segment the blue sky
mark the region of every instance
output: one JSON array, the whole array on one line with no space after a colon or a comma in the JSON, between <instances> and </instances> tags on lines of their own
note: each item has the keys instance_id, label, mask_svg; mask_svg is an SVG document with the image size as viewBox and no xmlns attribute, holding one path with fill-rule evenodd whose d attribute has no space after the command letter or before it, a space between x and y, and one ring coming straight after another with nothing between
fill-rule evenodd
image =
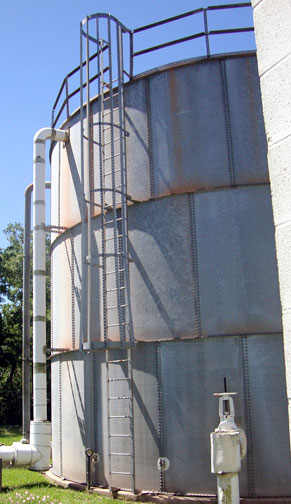
<instances>
[{"instance_id":1,"label":"blue sky","mask_svg":"<svg viewBox=\"0 0 291 504\"><path fill-rule=\"evenodd\" d=\"M108 12L117 17L129 28L134 28L201 7L210 5L234 3L228 0L55 0L12 0L8 2L2 1L0 6L1 26L0 34L1 60L1 79L0 83L2 124L0 144L1 158L0 237L0 247L5 247L6 241L2 231L9 222L23 222L24 189L32 180L32 142L35 132L40 128L50 126L52 106L64 76L79 64L79 23L86 15L98 12ZM140 38L140 45L154 45L159 42L183 36L201 30L189 22L177 23L175 28L165 27L161 31L156 30ZM184 46L159 55L154 53L148 58L141 58L135 70L141 71L145 65L157 66L169 58L176 60L198 54L202 46L195 42ZM229 11L210 15L210 29L223 28L234 26L250 26L251 22L251 9ZM254 48L253 35L246 36L237 35L236 40L224 37L214 42L213 52L220 52Z\"/></svg>"}]
</instances>

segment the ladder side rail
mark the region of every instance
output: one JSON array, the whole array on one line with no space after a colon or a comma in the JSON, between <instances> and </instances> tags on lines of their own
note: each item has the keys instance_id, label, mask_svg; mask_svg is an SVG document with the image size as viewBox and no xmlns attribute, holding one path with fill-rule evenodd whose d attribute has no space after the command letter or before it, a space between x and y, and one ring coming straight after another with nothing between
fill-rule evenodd
<instances>
[{"instance_id":1,"label":"ladder side rail","mask_svg":"<svg viewBox=\"0 0 291 504\"><path fill-rule=\"evenodd\" d=\"M135 494L135 454L134 431L134 421L133 398L133 384L132 361L132 350L130 346L127 351L127 355L128 361L127 370L129 381L128 381L130 401L129 406L129 416L131 441L131 492Z\"/></svg>"},{"instance_id":2,"label":"ladder side rail","mask_svg":"<svg viewBox=\"0 0 291 504\"><path fill-rule=\"evenodd\" d=\"M127 228L127 185L126 162L125 127L124 89L124 74L123 51L123 35L121 27L117 25L116 30L117 45L118 63L118 90L120 135L120 158L121 180L122 206L121 204L121 235L123 258L123 267L124 271L123 278L125 286L125 297L124 304L128 306L124 308L124 322L130 323L129 287L128 262L128 252L127 241L128 237ZM128 406L129 410L128 415L130 442L130 488L131 492L135 493L135 462L134 439L133 404L132 363L131 347L127 351L127 371L126 369L128 388L128 395L129 399ZM127 313L128 321L125 317Z\"/></svg>"},{"instance_id":3,"label":"ladder side rail","mask_svg":"<svg viewBox=\"0 0 291 504\"><path fill-rule=\"evenodd\" d=\"M110 121L111 159L112 192L111 199L112 197L113 221L114 243L115 267L115 277L117 277L117 254L116 221L116 205L115 182L115 176L114 169L115 171L114 158L114 145L113 138L114 140L113 121L113 108L112 85L112 57L110 16L108 18L107 22L108 40L108 44L109 88L109 102L110 112L109 121ZM107 418L108 440L108 480L109 490L112 491L112 461L111 454L112 450L111 427L111 418L110 389L109 352L106 348L106 373L107 407ZM119 293L117 289L117 304L119 307ZM103 194L106 198L106 193ZM117 284L116 286L118 290Z\"/></svg>"},{"instance_id":4,"label":"ladder side rail","mask_svg":"<svg viewBox=\"0 0 291 504\"><path fill-rule=\"evenodd\" d=\"M110 493L112 490L112 470L111 457L110 453L112 452L111 431L110 407L110 386L109 377L110 379L109 367L110 363L109 362L109 350L107 349L105 350L106 354L106 382L107 404L107 431L108 455L107 459L108 463L108 485Z\"/></svg>"},{"instance_id":5,"label":"ladder side rail","mask_svg":"<svg viewBox=\"0 0 291 504\"><path fill-rule=\"evenodd\" d=\"M117 67L118 75L117 79L118 83L118 107L120 131L119 140L121 187L121 220L119 224L120 230L120 251L122 255L119 260L120 264L120 269L125 270L127 266L126 247L127 238L126 229L124 225L126 220L126 204L125 181L125 161L124 157L125 151L124 137L125 133L124 114L123 77L123 53L122 34L120 26L116 24L117 55ZM122 272L120 275L120 282L126 288L123 290L121 302L124 306L127 301L127 285L125 276ZM123 322L121 344L125 342L126 330L126 306L122 310L122 320Z\"/></svg>"},{"instance_id":6,"label":"ladder side rail","mask_svg":"<svg viewBox=\"0 0 291 504\"><path fill-rule=\"evenodd\" d=\"M91 340L91 326L92 308L91 304L92 290L92 196L90 182L91 149L90 142L90 70L89 53L90 49L89 44L89 21L87 18L86 33L86 121L87 143L87 152L86 175L87 176L85 197L87 202L87 256L86 261L88 274L87 275L87 341L90 346Z\"/></svg>"},{"instance_id":7,"label":"ladder side rail","mask_svg":"<svg viewBox=\"0 0 291 504\"><path fill-rule=\"evenodd\" d=\"M100 35L99 16L96 19L96 28L98 44L97 72L99 77L98 80L98 86L99 108L98 113L99 121L99 153L100 187L101 224L101 238L102 242L101 249L102 254L101 258L102 270L102 295L103 317L103 332L104 344L106 347L108 338L107 325L107 300L106 291L107 287L106 274L106 235L104 197L104 192L103 190L105 182L104 171L105 167L104 130L104 76L103 69L104 71L103 50L103 39L100 39Z\"/></svg>"},{"instance_id":8,"label":"ladder side rail","mask_svg":"<svg viewBox=\"0 0 291 504\"><path fill-rule=\"evenodd\" d=\"M118 80L119 90L118 94L119 102L119 108L120 138L120 156L122 203L122 209L121 207L122 217L121 223L122 225L122 246L124 257L124 278L126 289L126 299L124 304L127 304L127 310L128 322L127 320L129 335L129 341L133 343L133 330L130 303L129 273L128 240L128 226L127 203L127 184L126 161L125 130L124 95L124 73L123 50L123 35L122 28L117 24L117 41L118 63ZM124 330L126 330L126 325L124 325Z\"/></svg>"},{"instance_id":9,"label":"ladder side rail","mask_svg":"<svg viewBox=\"0 0 291 504\"><path fill-rule=\"evenodd\" d=\"M82 271L81 316L81 324L80 339L79 343L81 349L85 339L86 325L87 320L84 312L85 296L86 288L85 290L86 280L85 268L86 260L86 252L85 241L86 225L85 221L86 215L85 189L84 168L84 94L83 71L83 36L82 23L80 23L80 156L81 178L81 182L83 195L83 199L81 209L81 218L82 240L81 246L82 256Z\"/></svg>"},{"instance_id":10,"label":"ladder side rail","mask_svg":"<svg viewBox=\"0 0 291 504\"><path fill-rule=\"evenodd\" d=\"M117 224L117 215L116 192L115 167L115 156L114 127L114 112L113 89L112 62L112 54L111 31L111 19L109 15L108 20L108 42L109 74L109 80L110 126L111 150L111 165L112 187L112 198L113 218L114 222L113 227L114 240L115 270L115 276L118 312L118 318L120 339L122 339L122 329L123 327L122 322L121 309L120 307L121 303L120 286L118 268L119 270L118 251Z\"/></svg>"}]
</instances>

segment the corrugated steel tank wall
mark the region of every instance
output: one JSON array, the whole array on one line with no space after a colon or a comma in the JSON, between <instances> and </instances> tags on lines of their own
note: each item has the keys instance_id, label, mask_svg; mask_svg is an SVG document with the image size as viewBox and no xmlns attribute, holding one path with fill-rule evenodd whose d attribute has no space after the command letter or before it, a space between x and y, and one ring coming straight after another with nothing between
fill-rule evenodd
<instances>
[{"instance_id":1,"label":"corrugated steel tank wall","mask_svg":"<svg viewBox=\"0 0 291 504\"><path fill-rule=\"evenodd\" d=\"M282 339L281 313L274 242L274 234L266 154L266 145L255 54L245 54L200 61L156 71L127 83L125 87L126 147L128 191L132 199L128 209L129 267L131 302L134 333L137 344L133 351L135 468L137 489L185 493L216 494L216 477L210 473L210 450L209 433L218 425L218 404L212 393L223 391L223 378L227 377L228 389L239 392L235 402L237 423L245 429L248 439L248 455L242 466L240 481L242 495L283 496L289 493L289 460L287 406ZM99 268L94 267L92 339L96 347L85 352L80 348L82 318L86 308L81 288L83 269L81 251L82 247L81 210L83 202L80 167L80 116L78 112L70 118L70 144L65 148L56 144L52 151L52 223L69 229L55 238L52 246L53 296L52 347L69 350L52 356L52 386L53 472L67 479L85 482L85 448L90 446L101 455L94 476L94 484L106 486L108 478L105 351L95 349L103 341L101 279ZM93 255L101 249L100 217L95 206ZM164 474L158 471L157 460L161 455L170 459L170 467ZM117 475L113 477L113 486L129 488L129 483ZM93 178L96 186L99 180L97 146ZM118 451L126 450L126 440L119 441ZM92 103L93 119L98 107L96 99ZM112 354L122 357L122 350L111 350Z\"/></svg>"}]
</instances>

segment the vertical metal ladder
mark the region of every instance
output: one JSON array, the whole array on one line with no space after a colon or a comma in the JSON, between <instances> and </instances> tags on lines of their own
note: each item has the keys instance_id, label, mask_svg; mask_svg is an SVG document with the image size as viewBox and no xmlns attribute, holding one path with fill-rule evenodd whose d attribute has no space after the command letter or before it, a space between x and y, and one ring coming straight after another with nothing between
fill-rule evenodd
<instances>
[{"instance_id":1,"label":"vertical metal ladder","mask_svg":"<svg viewBox=\"0 0 291 504\"><path fill-rule=\"evenodd\" d=\"M91 246L93 232L92 223L93 207L99 206L101 214L101 225L102 247L100 256L102 276L103 320L103 334L106 362L107 418L108 442L108 484L111 491L114 486L135 492L134 457L133 396L132 385L132 346L134 342L130 306L129 285L127 229L127 193L125 140L123 45L123 28L116 20L116 59L112 49L112 36L111 32L112 18L108 14L106 39L100 37L99 28L100 15L96 15L96 37L90 36L87 19L86 61L87 71L86 87L87 95L87 134L88 144L98 144L100 174L99 187L89 187L88 218L88 259L92 261ZM89 42L96 41L97 51L98 123L93 123L90 112L90 97ZM94 169L92 148L88 145L88 173ZM92 270L89 263L88 276L88 284L90 289ZM88 323L90 327L91 318L89 313Z\"/></svg>"},{"instance_id":2,"label":"vertical metal ladder","mask_svg":"<svg viewBox=\"0 0 291 504\"><path fill-rule=\"evenodd\" d=\"M118 487L134 492L135 488L134 459L134 439L133 416L132 377L131 352L131 347L120 352L117 359L113 357L113 352L106 350L107 399L108 404L107 409L108 414L107 418L108 432L108 461L109 487L112 491L112 479L119 481Z\"/></svg>"}]
</instances>

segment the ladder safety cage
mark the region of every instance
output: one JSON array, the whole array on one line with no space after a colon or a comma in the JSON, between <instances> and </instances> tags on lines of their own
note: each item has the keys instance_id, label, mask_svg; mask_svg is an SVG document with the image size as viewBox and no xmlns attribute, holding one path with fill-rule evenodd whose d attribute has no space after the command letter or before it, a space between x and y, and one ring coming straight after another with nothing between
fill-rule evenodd
<instances>
[{"instance_id":1,"label":"ladder safety cage","mask_svg":"<svg viewBox=\"0 0 291 504\"><path fill-rule=\"evenodd\" d=\"M101 232L102 240L101 251L99 255L102 272L103 330L104 347L108 347L111 341L119 340L121 345L133 343L132 324L130 311L127 232L127 203L130 198L127 193L125 141L125 122L123 89L124 85L123 50L124 27L113 16L102 14L88 17L81 25L81 62L85 58L85 62L80 73L81 117L81 171L83 175L85 202L84 220L87 219L87 248L86 253L87 275L87 344L91 341L92 280L93 268L93 222L94 208L98 206L101 216ZM99 97L93 114L91 96ZM98 181L93 179L96 175L96 162L97 158L99 163L99 172ZM91 59L92 53L97 54L95 62ZM98 77L93 81L91 77L93 73Z\"/></svg>"},{"instance_id":2,"label":"ladder safety cage","mask_svg":"<svg viewBox=\"0 0 291 504\"><path fill-rule=\"evenodd\" d=\"M124 37L129 32L112 15L96 14L85 19L81 24L80 43L80 112L81 134L81 169L84 187L84 200L83 225L86 230L87 245L84 251L87 273L86 277L87 287L86 342L90 347L92 340L91 316L95 301L92 296L92 287L94 279L96 259L101 271L102 281L101 297L103 316L103 341L106 359L108 454L108 483L110 490L118 477L118 487L135 492L134 458L132 371L131 347L134 343L130 304L127 214L127 205L129 197L127 193L124 96L123 92L125 71L123 59ZM100 213L101 248L96 256L94 239L93 218L96 207ZM117 358L112 359L113 348L119 348ZM97 97L93 105L91 97Z\"/></svg>"},{"instance_id":3,"label":"ladder safety cage","mask_svg":"<svg viewBox=\"0 0 291 504\"><path fill-rule=\"evenodd\" d=\"M95 49L90 54L88 64L95 63L95 70L90 77L90 84L95 82L99 77L97 60L100 56L100 47L98 48L97 29L95 34L87 33L87 26L95 21L98 24L101 19L106 20L110 18L113 23L119 28L123 38L124 34L128 38L124 53L126 57L126 67L123 65L123 76L126 81L134 78L134 62L136 58L154 51L159 51L171 46L182 45L192 40L205 39L205 51L203 55L210 57L215 56L215 52L211 51L210 40L214 37L224 35L232 35L244 33L253 32L254 26L228 28L222 29L210 29L208 13L219 11L226 11L230 9L234 9L238 10L247 8L251 10L252 6L251 2L242 2L230 4L214 5L199 8L143 26L130 30L116 18L109 14L104 13L94 14L86 18L81 24L81 33L88 41L95 45ZM153 46L140 48L135 50L135 41L138 34L154 29L167 24L171 24L171 28L170 32L174 32L175 28L174 24L184 19L200 17L201 17L201 31L182 37L172 40L166 40L159 44ZM80 74L88 61L81 59L80 65L67 74L63 81L52 110L52 127L56 127L61 118L69 119L70 115L70 104L77 94L81 94L86 86L86 82L82 84L83 88L74 86L70 83L75 81L79 72ZM108 51L108 41L105 37L103 43L102 54ZM109 67L104 67L103 74L109 71ZM73 90L69 89L73 86Z\"/></svg>"}]
</instances>

